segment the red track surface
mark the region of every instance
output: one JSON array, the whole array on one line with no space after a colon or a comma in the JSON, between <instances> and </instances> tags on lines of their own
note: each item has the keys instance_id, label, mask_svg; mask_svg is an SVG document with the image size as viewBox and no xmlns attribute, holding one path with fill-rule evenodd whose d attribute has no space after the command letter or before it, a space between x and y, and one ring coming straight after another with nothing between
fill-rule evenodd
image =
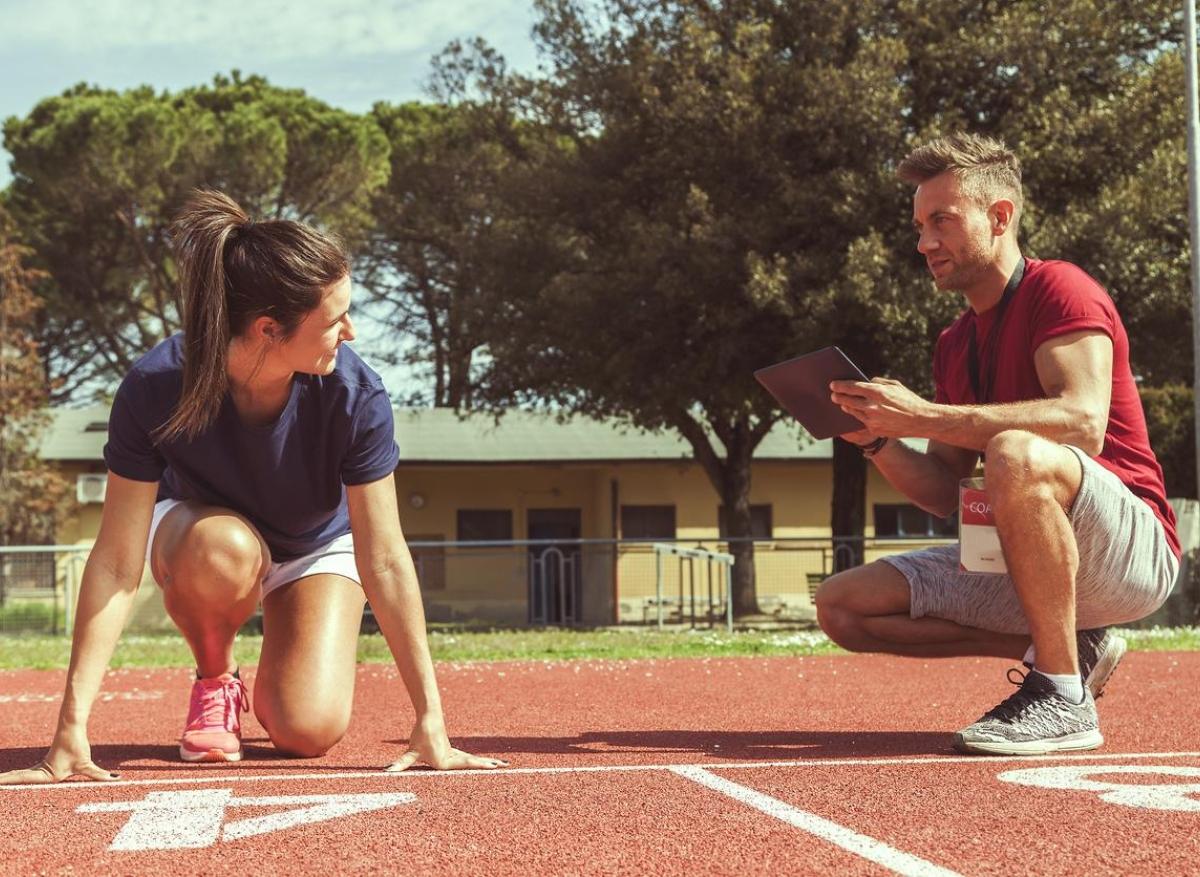
<instances>
[{"instance_id":1,"label":"red track surface","mask_svg":"<svg viewBox=\"0 0 1200 877\"><path fill-rule=\"evenodd\" d=\"M399 753L411 719L404 691L392 667L360 667L354 722L348 737L326 757L304 761L277 758L254 719L247 724L247 760L238 765L184 765L176 760L176 741L186 705L188 670L111 672L90 728L97 762L122 773L122 784L0 789L0 873L175 874L371 873L464 874L943 874L1200 874L1200 744L1194 695L1200 684L1200 654L1136 653L1127 657L1100 706L1106 746L1097 753L1042 759L968 759L949 750L949 734L1009 693L1004 662L972 659L932 662L864 657L440 665L439 672L452 738L462 748L507 759L512 768L496 774L376 773ZM0 771L37 762L54 724L63 672L0 672ZM310 807L318 800L263 802L263 798L408 793L416 800L251 836L233 837L258 817ZM191 826L206 815L227 833L193 849L111 849L122 844L163 845L130 827L133 818ZM1045 770L1029 785L999 778L1008 771L1072 768L1067 784L1109 783L1094 790L1046 786ZM216 810L181 810L203 791L228 800ZM154 800L166 808L151 814L128 809ZM669 770L672 765L705 765L695 776ZM866 844L874 861L844 847Z\"/></svg>"}]
</instances>

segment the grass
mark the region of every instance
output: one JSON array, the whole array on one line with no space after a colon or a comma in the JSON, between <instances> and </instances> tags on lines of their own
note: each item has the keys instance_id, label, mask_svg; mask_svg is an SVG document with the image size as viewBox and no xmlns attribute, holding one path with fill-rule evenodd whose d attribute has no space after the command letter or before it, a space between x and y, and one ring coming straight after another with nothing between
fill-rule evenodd
<instances>
[{"instance_id":1,"label":"grass","mask_svg":"<svg viewBox=\"0 0 1200 877\"><path fill-rule=\"evenodd\" d=\"M6 600L0 607L0 634L23 631L33 631L48 633L63 624L63 608L48 600Z\"/></svg>"},{"instance_id":2,"label":"grass","mask_svg":"<svg viewBox=\"0 0 1200 877\"><path fill-rule=\"evenodd\" d=\"M576 630L467 630L452 628L433 628L429 635L434 660L451 662L476 661L664 658L675 657L802 656L843 653L818 630L752 630L735 632L682 630L661 632L636 628ZM61 669L68 665L71 641L66 637L27 633L0 636L0 669ZM111 667L192 667L192 657L179 634L124 635L117 647ZM1155 651L1171 650L1200 651L1200 627L1121 630L1132 650ZM366 633L359 638L358 659L364 663L389 663L393 660L381 635ZM234 652L239 663L256 664L261 646L261 636L247 635L238 637Z\"/></svg>"}]
</instances>

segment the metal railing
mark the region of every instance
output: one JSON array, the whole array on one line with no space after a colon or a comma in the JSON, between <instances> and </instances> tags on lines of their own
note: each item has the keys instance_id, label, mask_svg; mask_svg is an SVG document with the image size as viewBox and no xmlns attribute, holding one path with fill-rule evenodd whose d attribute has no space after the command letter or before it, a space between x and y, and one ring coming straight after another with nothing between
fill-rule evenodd
<instances>
[{"instance_id":1,"label":"metal railing","mask_svg":"<svg viewBox=\"0 0 1200 877\"><path fill-rule=\"evenodd\" d=\"M409 544L418 571L427 617L434 622L481 623L508 626L713 623L723 615L728 626L731 608L729 594L736 578L731 540L703 539L649 540L578 539L451 542L414 541ZM0 633L14 631L65 632L71 630L71 613L90 546L54 545L0 548ZM930 541L869 539L789 538L754 541L754 585L762 612L781 619L812 618L812 594L843 558L863 554L866 559L934 543ZM145 575L128 628L136 630L173 629L161 604L161 595Z\"/></svg>"},{"instance_id":2,"label":"metal railing","mask_svg":"<svg viewBox=\"0 0 1200 877\"><path fill-rule=\"evenodd\" d=\"M949 540L807 538L746 540L688 539L664 540L523 540L496 542L410 542L429 621L504 626L655 625L730 622L730 591L744 575L734 561L752 541L754 590L761 615L783 620L813 620L813 597L822 580L860 556L864 562ZM0 547L0 634L17 632L66 633L72 629L72 615L90 545L50 545ZM1193 554L1187 554L1179 583L1166 606L1143 623L1164 625L1195 624L1200 613L1200 579ZM174 630L162 604L161 593L145 573L126 629L138 631Z\"/></svg>"},{"instance_id":3,"label":"metal railing","mask_svg":"<svg viewBox=\"0 0 1200 877\"><path fill-rule=\"evenodd\" d=\"M66 633L72 629L75 601L89 547L52 545L48 546L0 546L0 633L23 631L50 633Z\"/></svg>"},{"instance_id":4,"label":"metal railing","mask_svg":"<svg viewBox=\"0 0 1200 877\"><path fill-rule=\"evenodd\" d=\"M656 588L657 628L662 631L664 624L664 559L670 555L680 559L680 571L678 583L678 604L682 619L685 597L683 569L686 562L688 589L687 594L692 628L697 626L697 572L701 573L699 582L706 593L705 616L711 628L718 609L723 605L727 631L733 632L732 572L735 560L732 554L697 548L686 548L673 543L654 543L652 549L655 555L656 571ZM696 561L702 561L703 565L698 571Z\"/></svg>"}]
</instances>

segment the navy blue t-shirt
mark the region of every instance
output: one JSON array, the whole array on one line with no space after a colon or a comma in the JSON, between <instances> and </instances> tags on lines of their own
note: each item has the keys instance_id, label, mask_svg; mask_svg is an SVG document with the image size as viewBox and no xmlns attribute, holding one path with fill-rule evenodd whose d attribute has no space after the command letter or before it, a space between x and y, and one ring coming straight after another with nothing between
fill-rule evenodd
<instances>
[{"instance_id":1,"label":"navy blue t-shirt","mask_svg":"<svg viewBox=\"0 0 1200 877\"><path fill-rule=\"evenodd\" d=\"M350 531L345 486L369 483L392 473L398 462L392 406L380 377L345 343L339 349L333 373L323 376L296 373L287 405L274 423L259 427L244 425L227 393L215 422L192 441L182 438L155 445L150 433L169 419L181 395L183 354L181 333L158 344L135 364L119 386L111 409L104 457L109 470L131 480L160 482L158 499L194 500L239 511L258 527L276 562L302 556Z\"/></svg>"}]
</instances>

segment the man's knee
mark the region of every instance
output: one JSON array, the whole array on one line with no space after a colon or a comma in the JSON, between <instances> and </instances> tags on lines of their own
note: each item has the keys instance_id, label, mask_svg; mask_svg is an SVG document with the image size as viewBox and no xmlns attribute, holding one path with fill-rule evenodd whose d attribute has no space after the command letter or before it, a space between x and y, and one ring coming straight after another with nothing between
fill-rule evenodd
<instances>
[{"instance_id":1,"label":"man's knee","mask_svg":"<svg viewBox=\"0 0 1200 877\"><path fill-rule=\"evenodd\" d=\"M1008 499L1019 494L1042 491L1052 494L1063 506L1069 506L1077 489L1076 478L1070 470L1078 465L1070 451L1057 444L1027 431L1013 429L997 433L988 443L986 449L985 487L992 502L1001 505Z\"/></svg>"},{"instance_id":2,"label":"man's knee","mask_svg":"<svg viewBox=\"0 0 1200 877\"><path fill-rule=\"evenodd\" d=\"M865 644L859 616L853 608L853 593L858 586L857 570L849 570L826 579L819 587L814 596L814 603L818 623L824 633L836 644L850 651L865 651Z\"/></svg>"}]
</instances>

